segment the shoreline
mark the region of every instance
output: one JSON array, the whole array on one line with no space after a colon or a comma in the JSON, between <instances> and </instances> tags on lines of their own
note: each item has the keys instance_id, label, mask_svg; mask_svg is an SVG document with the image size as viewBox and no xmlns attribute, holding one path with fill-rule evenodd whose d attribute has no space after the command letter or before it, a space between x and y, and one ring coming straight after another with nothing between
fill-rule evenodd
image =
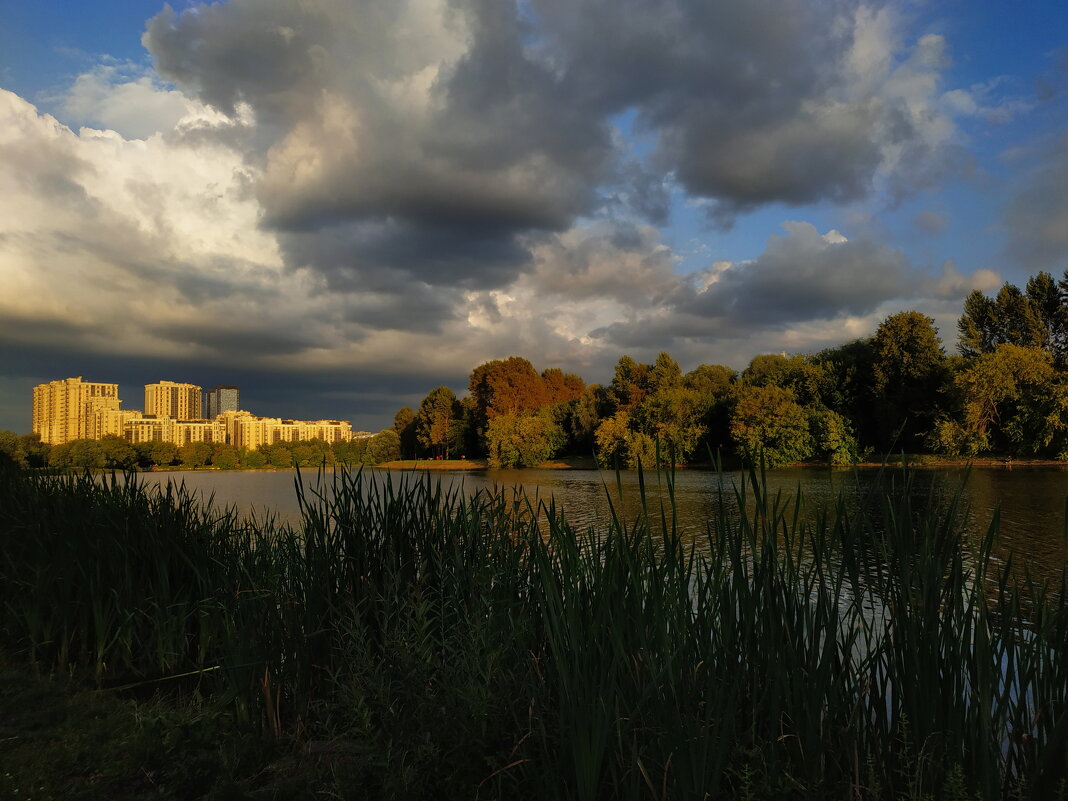
<instances>
[{"instance_id":1,"label":"shoreline","mask_svg":"<svg viewBox=\"0 0 1068 801\"><path fill-rule=\"evenodd\" d=\"M968 459L923 455L913 455L903 460L899 456L883 462L869 460L847 465L831 465L826 463L796 462L770 469L830 469L839 471L857 469L901 468L907 464L912 469L953 469L973 467L1006 469L1043 467L1068 469L1068 462L1049 459L1012 459L1004 457L988 457ZM587 457L567 457L546 461L533 468L492 468L484 459L418 460L398 460L376 465L361 465L353 467L377 470L436 471L481 471L534 469L539 470L600 470L614 472L614 469L599 467L594 459ZM274 467L225 469L210 466L190 468L180 466L158 467L137 471L144 473L194 473L207 472L230 473L268 473L304 471L313 472L332 472L342 464L326 467ZM718 467L708 461L676 465L677 470L716 471ZM744 468L737 464L724 469L730 473ZM623 472L632 472L635 468L628 468Z\"/></svg>"}]
</instances>

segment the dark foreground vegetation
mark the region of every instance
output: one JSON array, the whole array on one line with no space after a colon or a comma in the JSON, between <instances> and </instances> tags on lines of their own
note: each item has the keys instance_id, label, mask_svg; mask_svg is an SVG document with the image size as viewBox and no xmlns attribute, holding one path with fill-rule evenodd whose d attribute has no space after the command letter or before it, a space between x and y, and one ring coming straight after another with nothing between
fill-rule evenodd
<instances>
[{"instance_id":1,"label":"dark foreground vegetation","mask_svg":"<svg viewBox=\"0 0 1068 801\"><path fill-rule=\"evenodd\" d=\"M979 545L963 540L954 499L918 504L909 492L875 492L858 505L809 510L803 500L766 496L759 474L721 494L718 512L701 542L681 541L672 524L670 474L649 478L668 487L636 522L616 520L603 531L575 532L554 511L506 495L463 498L416 476L401 484L338 471L331 501L302 492L303 522L296 528L249 522L197 502L182 491L151 492L123 479L9 470L0 471L0 726L0 797L39 798L648 799L1052 799L1068 797L1068 616L1063 589L1034 586L988 559L997 523Z\"/></svg>"}]
</instances>

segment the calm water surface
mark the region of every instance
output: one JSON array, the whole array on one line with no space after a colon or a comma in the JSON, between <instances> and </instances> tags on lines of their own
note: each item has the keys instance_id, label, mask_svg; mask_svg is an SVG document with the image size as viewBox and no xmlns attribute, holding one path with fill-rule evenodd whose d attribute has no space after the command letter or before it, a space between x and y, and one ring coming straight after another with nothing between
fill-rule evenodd
<instances>
[{"instance_id":1,"label":"calm water surface","mask_svg":"<svg viewBox=\"0 0 1068 801\"><path fill-rule=\"evenodd\" d=\"M967 527L971 537L978 539L989 524L996 508L1000 505L1000 533L996 556L1003 559L1010 553L1041 572L1056 573L1068 559L1065 516L1068 499L1068 467L1013 466L964 469L922 469L915 471L914 494L925 498L929 493L950 494L962 486L964 499L968 508ZM633 519L641 509L638 474L629 471L617 477L614 472L591 470L526 470L432 471L429 479L468 492L522 487L529 495L548 501L551 497L574 526L597 525L609 516L608 496L626 519ZM294 471L262 472L221 471L172 472L139 475L145 483L185 482L186 487L219 506L236 508L240 513L262 519L271 513L280 521L296 522L299 518ZM767 474L768 492L794 496L800 491L809 511L840 496L855 497L874 481L877 471L797 468L771 471ZM719 487L731 492L741 475L691 470L676 473L676 497L679 527L696 538L704 535L708 522L717 515ZM652 510L658 508L659 497L667 498L655 475L645 477ZM413 480L412 472L370 470L376 479ZM303 471L305 486L317 483L314 471ZM900 485L900 474L890 476Z\"/></svg>"}]
</instances>

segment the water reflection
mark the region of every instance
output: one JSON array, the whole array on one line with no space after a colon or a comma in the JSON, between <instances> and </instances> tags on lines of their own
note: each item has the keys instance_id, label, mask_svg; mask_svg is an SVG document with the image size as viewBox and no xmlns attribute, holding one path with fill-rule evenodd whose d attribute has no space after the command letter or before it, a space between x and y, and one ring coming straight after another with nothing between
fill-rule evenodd
<instances>
[{"instance_id":1,"label":"water reflection","mask_svg":"<svg viewBox=\"0 0 1068 801\"><path fill-rule=\"evenodd\" d=\"M913 472L912 499L918 509L930 502L941 504L960 488L966 513L966 532L975 549L1000 505L1000 534L992 556L1000 562L1013 552L1015 561L1047 576L1057 575L1068 558L1065 517L1068 494L1068 467L1016 467L1012 468L920 469ZM635 472L616 473L592 470L530 470L432 471L429 479L465 493L521 489L531 497L548 502L551 497L573 527L604 526L613 508L624 521L634 521L642 511L641 480ZM182 482L205 498L213 497L215 503L261 518L272 512L279 520L294 522L299 518L294 471L262 472L198 471L194 472L144 474L139 478L148 483ZM769 496L793 497L801 492L804 512L812 516L841 496L852 509L878 480L893 494L902 492L901 471L849 470L798 468L770 471L765 476ZM731 502L742 474L679 470L673 479L677 529L690 540L705 543L709 525L720 512L719 491ZM647 474L644 478L646 504L656 530L662 505L669 518L672 503L665 475ZM408 472L373 470L376 479L413 480L425 475ZM317 474L304 470L301 477L307 487L317 487ZM328 494L332 474L326 473L318 490Z\"/></svg>"}]
</instances>

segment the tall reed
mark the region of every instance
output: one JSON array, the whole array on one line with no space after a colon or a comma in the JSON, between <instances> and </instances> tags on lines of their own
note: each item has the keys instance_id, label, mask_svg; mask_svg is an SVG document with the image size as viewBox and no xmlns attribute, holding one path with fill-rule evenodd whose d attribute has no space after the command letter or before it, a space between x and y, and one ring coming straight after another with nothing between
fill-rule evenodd
<instances>
[{"instance_id":1,"label":"tall reed","mask_svg":"<svg viewBox=\"0 0 1068 801\"><path fill-rule=\"evenodd\" d=\"M448 492L424 476L337 472L323 484L297 483L303 519L295 526L246 521L193 498L182 487L151 491L132 478L7 471L0 476L0 645L42 669L76 672L105 687L210 697L269 735L344 742L349 756L335 771L340 797L391 797L971 799L1066 797L1068 623L1064 587L1042 585L989 557L999 527L996 516L978 546L962 538L960 497L917 498L906 472L854 502L811 508L802 494L769 494L760 471L722 482L703 542L684 538L675 523L672 473L642 477L642 509L633 521L614 514L602 530L575 530L553 504L511 493Z\"/></svg>"}]
</instances>

